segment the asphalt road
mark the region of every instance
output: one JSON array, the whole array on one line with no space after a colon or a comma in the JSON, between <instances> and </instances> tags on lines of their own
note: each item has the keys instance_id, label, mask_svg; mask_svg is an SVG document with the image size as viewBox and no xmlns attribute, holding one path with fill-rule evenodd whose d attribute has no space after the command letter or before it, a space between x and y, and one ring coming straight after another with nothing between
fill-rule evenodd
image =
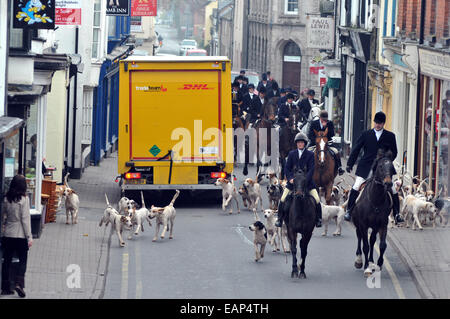
<instances>
[{"instance_id":1,"label":"asphalt road","mask_svg":"<svg viewBox=\"0 0 450 319\"><path fill-rule=\"evenodd\" d=\"M156 24L155 29L158 33L162 35L163 39L163 45L159 50L158 54L166 54L179 55L179 51L180 47L179 44L180 40L177 39L177 33L176 29L170 26L166 25L157 25Z\"/></svg>"},{"instance_id":2,"label":"asphalt road","mask_svg":"<svg viewBox=\"0 0 450 319\"><path fill-rule=\"evenodd\" d=\"M380 288L369 288L361 270L357 270L353 266L356 248L356 235L351 225L345 221L340 238L331 236L336 227L330 224L328 237L321 237L323 228L316 228L308 248L308 255L306 261L306 279L291 278L291 255L278 252L274 253L269 245L266 246L265 257L259 262L254 262L253 233L247 228L254 220L253 214L244 208L240 200L241 214L222 212L220 203L205 203L204 198L197 198L189 202L179 201L175 205L177 212L174 229L174 240L167 239L151 242L156 228L145 225L145 232L126 241L126 247L120 249L115 233L112 237L104 298L117 298L130 299L153 298L173 299L184 298L204 299L283 298L299 299L306 298L374 298L390 299L407 298L421 298L407 270L389 243L385 255L385 266L381 273ZM238 175L237 184L241 186L243 179L239 168L235 171ZM267 193L263 192L264 207L268 208ZM255 176L255 169L250 167L249 177ZM152 198L146 199L148 205L152 205ZM165 199L169 203L172 195Z\"/></svg>"}]
</instances>

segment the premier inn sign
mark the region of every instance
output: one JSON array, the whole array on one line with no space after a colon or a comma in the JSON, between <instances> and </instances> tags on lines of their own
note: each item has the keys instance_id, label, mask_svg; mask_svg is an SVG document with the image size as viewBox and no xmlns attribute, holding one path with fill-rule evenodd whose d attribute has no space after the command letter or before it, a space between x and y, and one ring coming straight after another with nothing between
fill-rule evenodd
<instances>
[{"instance_id":1,"label":"premier inn sign","mask_svg":"<svg viewBox=\"0 0 450 319\"><path fill-rule=\"evenodd\" d=\"M106 11L107 15L124 16L129 16L130 14L130 9L129 11L130 5L130 0L107 0L107 7Z\"/></svg>"}]
</instances>

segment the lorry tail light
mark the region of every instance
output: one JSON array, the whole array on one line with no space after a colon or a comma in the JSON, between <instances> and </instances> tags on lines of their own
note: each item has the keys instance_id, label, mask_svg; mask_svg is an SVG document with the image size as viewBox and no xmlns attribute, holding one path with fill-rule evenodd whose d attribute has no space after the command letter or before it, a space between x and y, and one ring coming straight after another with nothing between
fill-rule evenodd
<instances>
[{"instance_id":1,"label":"lorry tail light","mask_svg":"<svg viewBox=\"0 0 450 319\"><path fill-rule=\"evenodd\" d=\"M125 175L125 179L129 180L130 179L141 179L141 173L126 173Z\"/></svg>"},{"instance_id":2,"label":"lorry tail light","mask_svg":"<svg viewBox=\"0 0 450 319\"><path fill-rule=\"evenodd\" d=\"M227 175L226 172L211 172L211 178L217 178L215 179L222 178L226 178Z\"/></svg>"}]
</instances>

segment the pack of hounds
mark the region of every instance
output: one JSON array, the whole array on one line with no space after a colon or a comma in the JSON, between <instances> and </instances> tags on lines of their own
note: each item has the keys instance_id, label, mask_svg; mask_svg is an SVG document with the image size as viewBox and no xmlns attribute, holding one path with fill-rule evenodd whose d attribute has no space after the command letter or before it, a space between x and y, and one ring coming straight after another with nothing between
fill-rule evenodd
<instances>
[{"instance_id":1,"label":"pack of hounds","mask_svg":"<svg viewBox=\"0 0 450 319\"><path fill-rule=\"evenodd\" d=\"M281 247L285 253L289 253L286 226L283 222L282 228L274 226L277 219L277 208L286 184L286 180L279 180L274 170L269 167L264 175L258 172L254 179L247 177L238 189L234 183L234 179L218 178L215 184L222 187L222 208L225 212L229 206L229 214L233 214L232 201L235 202L238 214L240 213L239 202L239 196L245 208L252 212L255 220L249 227L254 234L255 262L264 257L265 246L268 242L276 253ZM439 218L439 225L445 227L448 222L446 215L449 203L447 189L443 186L436 195L427 184L427 178L421 180L416 176L411 178L411 183L403 182L407 179L403 175L394 182L399 194L400 204L400 213L405 221L404 225L395 225L392 213L389 217L389 228L404 227L423 230L424 225L431 224L434 229ZM141 191L141 207L134 200L123 197L119 201L117 210L110 204L106 193L105 197L107 206L100 222L99 226L112 224L112 229L116 232L121 248L125 245L122 234L125 229L129 232L128 239L144 231L145 222L152 226L151 220L155 218L156 224L153 241L157 241L162 226L161 240L165 238L166 232L169 232L169 239L173 239L173 229L176 212L174 204L181 191L177 190L171 202L166 207L146 207L143 194ZM322 236L327 236L330 221L335 221L336 229L332 236L341 236L342 224L351 186L342 179L333 186L331 205L322 204L322 220L324 226ZM67 174L63 185L58 185L56 191L59 199L58 208L65 202L66 216L66 224L77 224L77 220L80 201L76 192L67 183ZM266 189L269 202L269 209L263 209L262 197L263 189L262 184L267 184ZM264 225L260 218L258 212L262 212L266 221Z\"/></svg>"},{"instance_id":2,"label":"pack of hounds","mask_svg":"<svg viewBox=\"0 0 450 319\"><path fill-rule=\"evenodd\" d=\"M270 166L265 174L257 173L255 178L246 178L241 186L237 187L234 183L235 177L229 179L221 178L216 181L216 185L222 187L222 208L224 212L229 208L229 214L233 214L232 201L236 203L237 213L240 214L239 201L240 196L244 206L253 213L255 220L248 228L254 233L253 240L255 252L255 262L263 258L267 242L272 246L274 252L280 251L280 245L287 254L290 248L288 243L286 226L283 222L282 228L274 226L277 219L277 208L287 182L283 180L279 180L274 170ZM408 186L403 181L405 176L403 175L395 182L400 200L400 213L405 221L404 225L395 225L392 210L389 219L389 228L405 226L409 229L411 223L413 231L417 227L422 230L424 224L431 222L434 229L438 218L441 226L445 227L448 221L446 214L449 202L446 188L443 193L441 189L437 195L430 189L425 179L421 180L416 177L412 178L412 182ZM342 224L347 206L349 193L352 186L346 183L343 178L333 186L330 206L322 203L322 221L324 226L322 236L327 236L329 223L334 220L336 229L332 236L341 236L342 230ZM269 201L269 209L263 209L262 200L263 183L267 184L266 190ZM266 220L264 224L259 217L258 211L262 211Z\"/></svg>"},{"instance_id":3,"label":"pack of hounds","mask_svg":"<svg viewBox=\"0 0 450 319\"><path fill-rule=\"evenodd\" d=\"M132 233L137 236L140 232L144 232L144 225L146 221L152 227L151 219L155 219L155 234L152 241L156 242L162 225L161 239L165 238L167 232L169 232L169 239L173 239L173 230L176 213L174 204L181 191L176 190L172 200L166 207L157 207L153 205L147 209L143 194L141 191L141 207L133 200L123 196L118 203L118 209L114 208L109 201L107 194L105 194L106 206L99 224L100 228L103 225L107 226L111 224L111 230L116 232L121 247L126 246L122 235L124 230L129 232L128 240L132 238ZM80 202L78 194L68 185L67 178L71 174L67 173L63 185L57 185L56 192L58 199L58 210L61 209L62 203L65 202L66 214L66 224L76 224L78 223L78 213Z\"/></svg>"}]
</instances>

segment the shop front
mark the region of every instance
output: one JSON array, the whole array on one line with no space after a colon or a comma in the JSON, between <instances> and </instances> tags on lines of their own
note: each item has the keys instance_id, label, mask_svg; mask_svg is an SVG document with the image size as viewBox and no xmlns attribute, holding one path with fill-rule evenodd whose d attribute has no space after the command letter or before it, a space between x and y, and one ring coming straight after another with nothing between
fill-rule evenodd
<instances>
[{"instance_id":1,"label":"shop front","mask_svg":"<svg viewBox=\"0 0 450 319\"><path fill-rule=\"evenodd\" d=\"M419 51L421 80L422 86L419 124L420 125L418 172L421 178L428 178L429 186L436 192L441 192L441 197L448 197L449 180L448 168L449 160L448 141L450 122L450 54L439 51L428 50L420 48Z\"/></svg>"}]
</instances>

